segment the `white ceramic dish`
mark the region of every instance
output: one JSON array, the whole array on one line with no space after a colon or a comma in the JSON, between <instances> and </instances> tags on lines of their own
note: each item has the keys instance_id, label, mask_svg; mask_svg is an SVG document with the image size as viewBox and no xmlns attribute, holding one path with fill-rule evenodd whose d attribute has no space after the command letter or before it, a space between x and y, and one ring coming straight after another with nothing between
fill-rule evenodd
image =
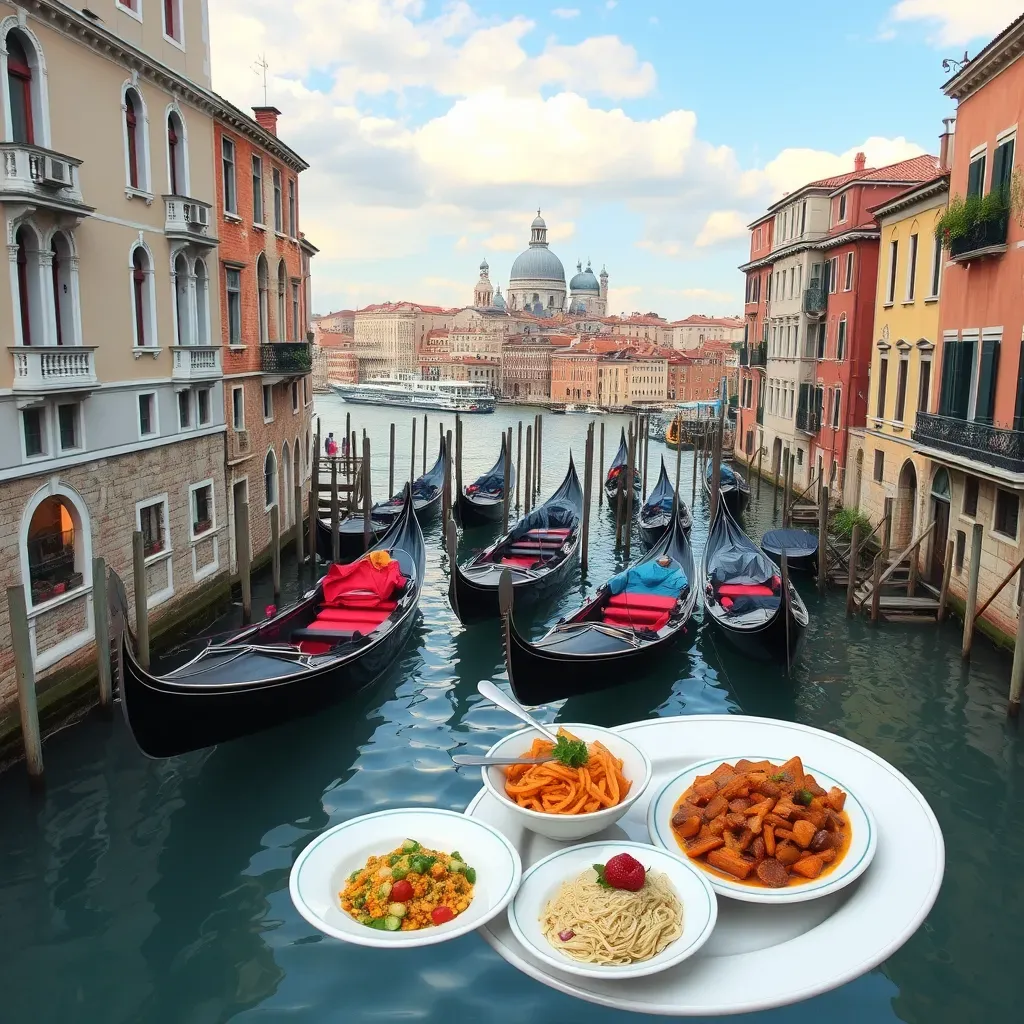
<instances>
[{"instance_id":1,"label":"white ceramic dish","mask_svg":"<svg viewBox=\"0 0 1024 1024\"><path fill-rule=\"evenodd\" d=\"M782 721L733 715L697 715L644 720L618 728L641 748L653 762L655 789L693 764L736 750L760 751L783 761L797 751L810 765L827 765L837 778L856 780L858 796L872 809L879 835L878 849L870 870L846 888L812 901L776 906L719 899L717 927L702 948L681 964L645 978L608 980L576 977L543 961L517 940L505 916L496 917L480 930L481 936L506 960L537 981L580 999L636 1013L699 1017L745 1013L792 1004L838 987L872 970L898 950L920 927L938 895L944 871L944 844L935 816L917 789L897 769L866 749L831 733ZM467 815L498 827L513 841L527 867L555 851L560 845L531 831L487 790L482 789L467 808ZM646 841L648 798L641 798L619 822L604 832L600 839ZM757 978L757 984L736 984L737 977Z\"/></svg>"},{"instance_id":2,"label":"white ceramic dish","mask_svg":"<svg viewBox=\"0 0 1024 1024\"><path fill-rule=\"evenodd\" d=\"M502 767L490 766L481 769L484 786L491 795L522 821L524 827L546 837L562 841L578 840L599 833L621 819L645 792L652 778L652 767L649 758L631 739L617 732L590 725L557 723L559 727L588 742L600 740L613 755L622 760L624 776L632 782L628 796L616 806L589 813L573 815L547 814L520 807L504 791L505 771ZM507 735L487 751L487 756L518 756L526 752L539 733L528 727Z\"/></svg>"},{"instance_id":3,"label":"white ceramic dish","mask_svg":"<svg viewBox=\"0 0 1024 1024\"><path fill-rule=\"evenodd\" d=\"M702 860L692 861L707 877L716 893L734 899L755 903L777 904L798 903L823 897L852 883L866 871L875 855L879 832L870 811L847 786L816 767L804 763L805 773L812 775L817 783L827 790L835 785L848 795L844 808L851 825L851 840L849 849L834 869L813 880L776 889L756 886L732 880L705 868ZM683 792L690 787L698 776L709 774L723 762L733 764L742 758L752 761L771 759L781 764L787 758L742 755L717 757L689 767L683 772L667 781L650 800L647 821L651 842L673 852L682 852L670 825L673 808Z\"/></svg>"},{"instance_id":4,"label":"white ceramic dish","mask_svg":"<svg viewBox=\"0 0 1024 1024\"><path fill-rule=\"evenodd\" d=\"M475 930L505 909L520 884L522 869L519 853L501 832L486 823L452 811L436 809L397 809L373 813L346 821L322 833L300 853L290 873L289 890L296 909L309 923L331 937L355 944L383 948L407 948L441 943ZM467 910L446 924L415 931L381 932L361 924L341 909L338 897L352 871L362 867L369 856L385 854L398 846L408 837L426 847L447 852L457 851L477 872L473 898Z\"/></svg>"},{"instance_id":5,"label":"white ceramic dish","mask_svg":"<svg viewBox=\"0 0 1024 1024\"><path fill-rule=\"evenodd\" d=\"M509 925L517 940L535 956L557 969L583 977L616 980L651 975L670 968L696 953L711 935L717 918L717 900L705 873L691 866L685 858L650 845L627 842L592 842L559 850L533 865L524 875L519 889L508 908ZM667 875L683 906L683 933L660 953L648 960L626 965L605 965L577 962L554 949L543 934L540 921L545 908L564 882L571 880L596 863L603 864L619 853L628 853L641 862L646 869Z\"/></svg>"}]
</instances>

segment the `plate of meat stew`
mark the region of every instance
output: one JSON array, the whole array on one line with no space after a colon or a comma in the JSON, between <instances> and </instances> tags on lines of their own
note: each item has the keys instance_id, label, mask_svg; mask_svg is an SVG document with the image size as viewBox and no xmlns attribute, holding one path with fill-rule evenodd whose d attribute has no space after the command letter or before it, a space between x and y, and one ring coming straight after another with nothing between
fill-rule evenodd
<instances>
[{"instance_id":1,"label":"plate of meat stew","mask_svg":"<svg viewBox=\"0 0 1024 1024\"><path fill-rule=\"evenodd\" d=\"M816 767L805 765L798 755L787 759L744 756L711 759L691 766L667 782L650 802L647 821L652 843L675 852L683 852L706 873L716 894L739 900L760 903L793 903L816 899L849 885L867 870L877 847L877 827L869 810L847 786Z\"/></svg>"}]
</instances>

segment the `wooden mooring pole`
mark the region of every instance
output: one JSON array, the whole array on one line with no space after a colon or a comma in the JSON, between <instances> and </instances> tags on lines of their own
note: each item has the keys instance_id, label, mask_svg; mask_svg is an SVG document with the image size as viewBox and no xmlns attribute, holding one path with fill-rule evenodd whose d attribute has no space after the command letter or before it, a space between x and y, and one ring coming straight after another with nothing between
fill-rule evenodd
<instances>
[{"instance_id":1,"label":"wooden mooring pole","mask_svg":"<svg viewBox=\"0 0 1024 1024\"><path fill-rule=\"evenodd\" d=\"M443 502L444 506L442 522L446 524L451 516L452 506L452 455L453 439L451 430L447 430L444 436L444 479Z\"/></svg>"},{"instance_id":2,"label":"wooden mooring pole","mask_svg":"<svg viewBox=\"0 0 1024 1024\"><path fill-rule=\"evenodd\" d=\"M523 514L525 515L529 513L531 506L532 484L532 465L533 461L532 452L532 446L533 428L531 424L528 424L526 429L525 454L525 474L523 497Z\"/></svg>"},{"instance_id":3,"label":"wooden mooring pole","mask_svg":"<svg viewBox=\"0 0 1024 1024\"><path fill-rule=\"evenodd\" d=\"M586 573L588 567L589 529L591 509L593 474L594 432L594 424L592 421L588 426L585 445L584 490L582 531L581 572Z\"/></svg>"},{"instance_id":4,"label":"wooden mooring pole","mask_svg":"<svg viewBox=\"0 0 1024 1024\"><path fill-rule=\"evenodd\" d=\"M362 439L362 460L361 471L362 475L363 521L363 541L364 551L368 551L372 543L371 524L371 508L372 504L371 489L371 459L370 440L365 435Z\"/></svg>"},{"instance_id":5,"label":"wooden mooring pole","mask_svg":"<svg viewBox=\"0 0 1024 1024\"><path fill-rule=\"evenodd\" d=\"M427 460L428 428L428 417L425 412L423 420L422 456L422 474L426 474ZM442 424L441 431L442 440L444 435Z\"/></svg>"},{"instance_id":6,"label":"wooden mooring pole","mask_svg":"<svg viewBox=\"0 0 1024 1024\"><path fill-rule=\"evenodd\" d=\"M541 483L543 468L542 446L543 426L543 414L537 414L537 428L535 436L536 458L536 465L534 481L535 487L535 492L539 495L541 491Z\"/></svg>"},{"instance_id":7,"label":"wooden mooring pole","mask_svg":"<svg viewBox=\"0 0 1024 1024\"><path fill-rule=\"evenodd\" d=\"M509 448L506 453L506 457L504 461L502 524L502 535L508 532L509 516L509 511L511 499L511 452ZM508 437L511 438L511 429L510 427ZM516 489L518 496L518 478Z\"/></svg>"},{"instance_id":8,"label":"wooden mooring pole","mask_svg":"<svg viewBox=\"0 0 1024 1024\"><path fill-rule=\"evenodd\" d=\"M821 487L821 500L819 504L818 539L818 575L817 586L819 594L824 594L826 590L828 558L828 521L829 487Z\"/></svg>"},{"instance_id":9,"label":"wooden mooring pole","mask_svg":"<svg viewBox=\"0 0 1024 1024\"><path fill-rule=\"evenodd\" d=\"M275 605L279 602L281 591L281 555L280 532L280 503L271 506L270 513L272 572L273 597Z\"/></svg>"},{"instance_id":10,"label":"wooden mooring pole","mask_svg":"<svg viewBox=\"0 0 1024 1024\"><path fill-rule=\"evenodd\" d=\"M853 614L858 573L860 537L860 525L856 521L852 527L850 555L849 557L846 602L846 613L848 617Z\"/></svg>"},{"instance_id":11,"label":"wooden mooring pole","mask_svg":"<svg viewBox=\"0 0 1024 1024\"><path fill-rule=\"evenodd\" d=\"M872 587L870 613L870 622L877 624L879 613L881 590L881 581L883 566L883 556L880 554L875 557L873 564Z\"/></svg>"},{"instance_id":12,"label":"wooden mooring pole","mask_svg":"<svg viewBox=\"0 0 1024 1024\"><path fill-rule=\"evenodd\" d=\"M522 459L523 427L522 420L518 420L517 430L516 461L515 488L515 507L517 511L520 507L520 495ZM507 533L507 519L506 522L506 529L502 531ZM508 454L509 461L511 458L511 451Z\"/></svg>"},{"instance_id":13,"label":"wooden mooring pole","mask_svg":"<svg viewBox=\"0 0 1024 1024\"><path fill-rule=\"evenodd\" d=\"M605 472L604 468L605 438L605 424L602 418L600 425L599 448L598 487L598 499L599 507L603 506L604 498L604 492Z\"/></svg>"},{"instance_id":14,"label":"wooden mooring pole","mask_svg":"<svg viewBox=\"0 0 1024 1024\"><path fill-rule=\"evenodd\" d=\"M461 497L463 484L462 477L462 435L463 425L460 414L457 413L455 425L455 489L453 499L453 507L457 507L457 504ZM509 460L506 457L506 464Z\"/></svg>"},{"instance_id":15,"label":"wooden mooring pole","mask_svg":"<svg viewBox=\"0 0 1024 1024\"><path fill-rule=\"evenodd\" d=\"M417 451L416 436L418 418L415 415L412 420L411 447L411 453L410 474L409 478L410 484L414 482L416 478L416 455Z\"/></svg>"},{"instance_id":16,"label":"wooden mooring pole","mask_svg":"<svg viewBox=\"0 0 1024 1024\"><path fill-rule=\"evenodd\" d=\"M721 480L721 467L723 431L721 422L715 430L712 442L711 495L709 528L715 521L720 500Z\"/></svg>"},{"instance_id":17,"label":"wooden mooring pole","mask_svg":"<svg viewBox=\"0 0 1024 1024\"><path fill-rule=\"evenodd\" d=\"M304 562L304 507L301 483L295 483L294 488L294 505L296 517L295 534L296 557L299 574L301 575Z\"/></svg>"},{"instance_id":18,"label":"wooden mooring pole","mask_svg":"<svg viewBox=\"0 0 1024 1024\"><path fill-rule=\"evenodd\" d=\"M331 488L330 503L331 525L331 553L332 562L336 564L340 562L340 512L338 486L337 459L333 458L331 462Z\"/></svg>"},{"instance_id":19,"label":"wooden mooring pole","mask_svg":"<svg viewBox=\"0 0 1024 1024\"><path fill-rule=\"evenodd\" d=\"M1020 711L1022 688L1024 684L1024 608L1018 608L1018 618L1010 680L1010 689L1007 708L1007 714L1014 718L1018 717Z\"/></svg>"},{"instance_id":20,"label":"wooden mooring pole","mask_svg":"<svg viewBox=\"0 0 1024 1024\"><path fill-rule=\"evenodd\" d=\"M394 495L395 452L395 422L390 424L389 466L389 474L387 495L390 497Z\"/></svg>"},{"instance_id":21,"label":"wooden mooring pole","mask_svg":"<svg viewBox=\"0 0 1024 1024\"><path fill-rule=\"evenodd\" d=\"M30 783L33 787L42 785L44 773L41 734L38 711L35 675L24 586L8 586L7 593L12 648L14 656L21 728L27 769ZM107 654L109 668L109 648ZM136 535L141 538L141 532Z\"/></svg>"},{"instance_id":22,"label":"wooden mooring pole","mask_svg":"<svg viewBox=\"0 0 1024 1024\"><path fill-rule=\"evenodd\" d=\"M619 472L616 478L615 497L615 550L618 551L622 541L622 524L624 516L624 493L623 486L625 471L623 467Z\"/></svg>"},{"instance_id":23,"label":"wooden mooring pole","mask_svg":"<svg viewBox=\"0 0 1024 1024\"><path fill-rule=\"evenodd\" d=\"M975 523L972 530L972 540L968 588L966 600L962 646L962 656L965 660L970 657L974 631L975 615L980 574L983 533L984 527L982 523Z\"/></svg>"},{"instance_id":24,"label":"wooden mooring pole","mask_svg":"<svg viewBox=\"0 0 1024 1024\"><path fill-rule=\"evenodd\" d=\"M679 510L679 505L681 501L681 497L679 492L681 471L681 445L677 444L676 449L675 486L673 501L673 515L677 514Z\"/></svg>"},{"instance_id":25,"label":"wooden mooring pole","mask_svg":"<svg viewBox=\"0 0 1024 1024\"><path fill-rule=\"evenodd\" d=\"M133 582L136 617L136 642L139 663L143 668L148 670L150 666L150 653L147 584L147 578L145 560L144 539L141 531L135 530L133 534Z\"/></svg>"},{"instance_id":26,"label":"wooden mooring pole","mask_svg":"<svg viewBox=\"0 0 1024 1024\"><path fill-rule=\"evenodd\" d=\"M632 526L632 517L635 497L634 478L636 471L636 458L639 439L632 422L630 426L626 473L626 506L624 526L624 555L627 562L630 557Z\"/></svg>"},{"instance_id":27,"label":"wooden mooring pole","mask_svg":"<svg viewBox=\"0 0 1024 1024\"><path fill-rule=\"evenodd\" d=\"M647 422L647 417L642 417L642 443L643 447L642 468L642 477L641 498L646 497L647 493L648 460L649 450L649 426Z\"/></svg>"},{"instance_id":28,"label":"wooden mooring pole","mask_svg":"<svg viewBox=\"0 0 1024 1024\"><path fill-rule=\"evenodd\" d=\"M236 546L242 605L242 622L246 625L251 622L252 610L251 567L251 554L249 508L247 500L241 503L239 516L236 522Z\"/></svg>"},{"instance_id":29,"label":"wooden mooring pole","mask_svg":"<svg viewBox=\"0 0 1024 1024\"><path fill-rule=\"evenodd\" d=\"M780 450L778 459L773 453L772 465L773 487L773 498L772 519L775 520L778 512L778 499L780 463L783 457Z\"/></svg>"},{"instance_id":30,"label":"wooden mooring pole","mask_svg":"<svg viewBox=\"0 0 1024 1024\"><path fill-rule=\"evenodd\" d=\"M946 615L947 610L948 594L951 577L954 552L954 540L948 540L946 549L939 598L939 606L937 612L937 621L942 622Z\"/></svg>"},{"instance_id":31,"label":"wooden mooring pole","mask_svg":"<svg viewBox=\"0 0 1024 1024\"><path fill-rule=\"evenodd\" d=\"M756 497L759 502L761 494L762 472L763 444L759 442L757 472L757 486Z\"/></svg>"},{"instance_id":32,"label":"wooden mooring pole","mask_svg":"<svg viewBox=\"0 0 1024 1024\"><path fill-rule=\"evenodd\" d=\"M109 613L107 591L107 568L103 556L98 556L93 559L93 606L95 641L97 656L99 703L101 711L108 715L112 709L112 686L109 629Z\"/></svg>"}]
</instances>

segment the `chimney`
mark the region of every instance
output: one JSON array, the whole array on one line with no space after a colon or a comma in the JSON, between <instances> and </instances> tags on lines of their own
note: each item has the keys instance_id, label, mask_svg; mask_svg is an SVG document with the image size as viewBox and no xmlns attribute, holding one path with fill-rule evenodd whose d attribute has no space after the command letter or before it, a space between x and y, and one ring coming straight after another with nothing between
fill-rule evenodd
<instances>
[{"instance_id":1,"label":"chimney","mask_svg":"<svg viewBox=\"0 0 1024 1024\"><path fill-rule=\"evenodd\" d=\"M281 112L278 108L271 106L252 107L257 122L263 129L273 135L277 136L277 120Z\"/></svg>"},{"instance_id":2,"label":"chimney","mask_svg":"<svg viewBox=\"0 0 1024 1024\"><path fill-rule=\"evenodd\" d=\"M855 157L854 164L854 170L857 172L864 172L866 165L866 156L864 152L858 152Z\"/></svg>"},{"instance_id":3,"label":"chimney","mask_svg":"<svg viewBox=\"0 0 1024 1024\"><path fill-rule=\"evenodd\" d=\"M944 130L939 139L940 143L939 156L939 169L943 171L949 170L952 164L954 144L954 133L955 117L943 118Z\"/></svg>"}]
</instances>

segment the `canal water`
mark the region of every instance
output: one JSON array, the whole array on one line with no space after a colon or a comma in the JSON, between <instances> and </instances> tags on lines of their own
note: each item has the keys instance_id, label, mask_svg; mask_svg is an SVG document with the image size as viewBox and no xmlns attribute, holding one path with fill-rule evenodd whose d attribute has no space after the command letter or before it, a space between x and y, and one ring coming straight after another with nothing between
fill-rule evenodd
<instances>
[{"instance_id":1,"label":"canal water","mask_svg":"<svg viewBox=\"0 0 1024 1024\"><path fill-rule=\"evenodd\" d=\"M422 623L392 670L364 695L311 719L231 744L161 763L142 758L118 714L111 723L93 717L49 739L45 748L48 788L42 797L31 797L20 765L0 777L0 1020L5 1024L215 1024L222 1021L369 1024L387 1021L481 1024L528 1020L544 1024L637 1024L643 1017L574 1001L516 972L476 935L420 950L386 953L326 940L299 917L288 900L288 871L299 851L322 830L354 815L406 805L464 809L480 785L477 771L452 769L450 751L483 751L516 723L476 696L477 680L504 677L497 625L462 628L447 606L447 573L436 524L428 532L428 576L421 602ZM959 624L872 627L845 618L842 595L819 598L808 582L799 583L812 617L806 647L792 675L744 661L707 628L693 626L656 671L615 690L544 709L547 718L609 725L655 716L729 712L776 717L823 728L868 746L907 774L930 802L945 833L947 864L943 889L924 927L884 965L855 982L795 1007L749 1016L757 1024L959 1023L1020 1016L1020 952L1024 946L1024 740L1004 716L1009 660L980 639L966 668L959 657ZM346 408L372 439L374 496L386 492L389 423L396 422L399 477L410 470L410 413L346 406L331 396L316 402L324 431L343 432ZM610 514L595 507L588 578L577 571L558 600L521 615L522 627L536 636L622 564L612 551ZM585 417L546 415L544 422L543 492L548 493L564 475L570 448L582 468ZM464 422L466 480L494 462L502 429L537 410L505 408ZM747 517L755 537L771 525L771 488L765 487ZM707 510L698 493L693 537L698 555L706 532ZM606 466L624 418L606 416ZM491 539L485 530L462 539L462 557ZM428 463L436 456L438 420L429 418ZM648 485L652 487L663 445L652 442ZM689 501L692 455L683 453L683 490ZM255 585L255 608L270 601L266 579ZM188 646L163 659L166 666L188 655ZM298 592L293 570L285 573L291 596ZM421 469L422 414L419 419L417 463ZM757 978L736 978L736 985L756 986Z\"/></svg>"}]
</instances>

